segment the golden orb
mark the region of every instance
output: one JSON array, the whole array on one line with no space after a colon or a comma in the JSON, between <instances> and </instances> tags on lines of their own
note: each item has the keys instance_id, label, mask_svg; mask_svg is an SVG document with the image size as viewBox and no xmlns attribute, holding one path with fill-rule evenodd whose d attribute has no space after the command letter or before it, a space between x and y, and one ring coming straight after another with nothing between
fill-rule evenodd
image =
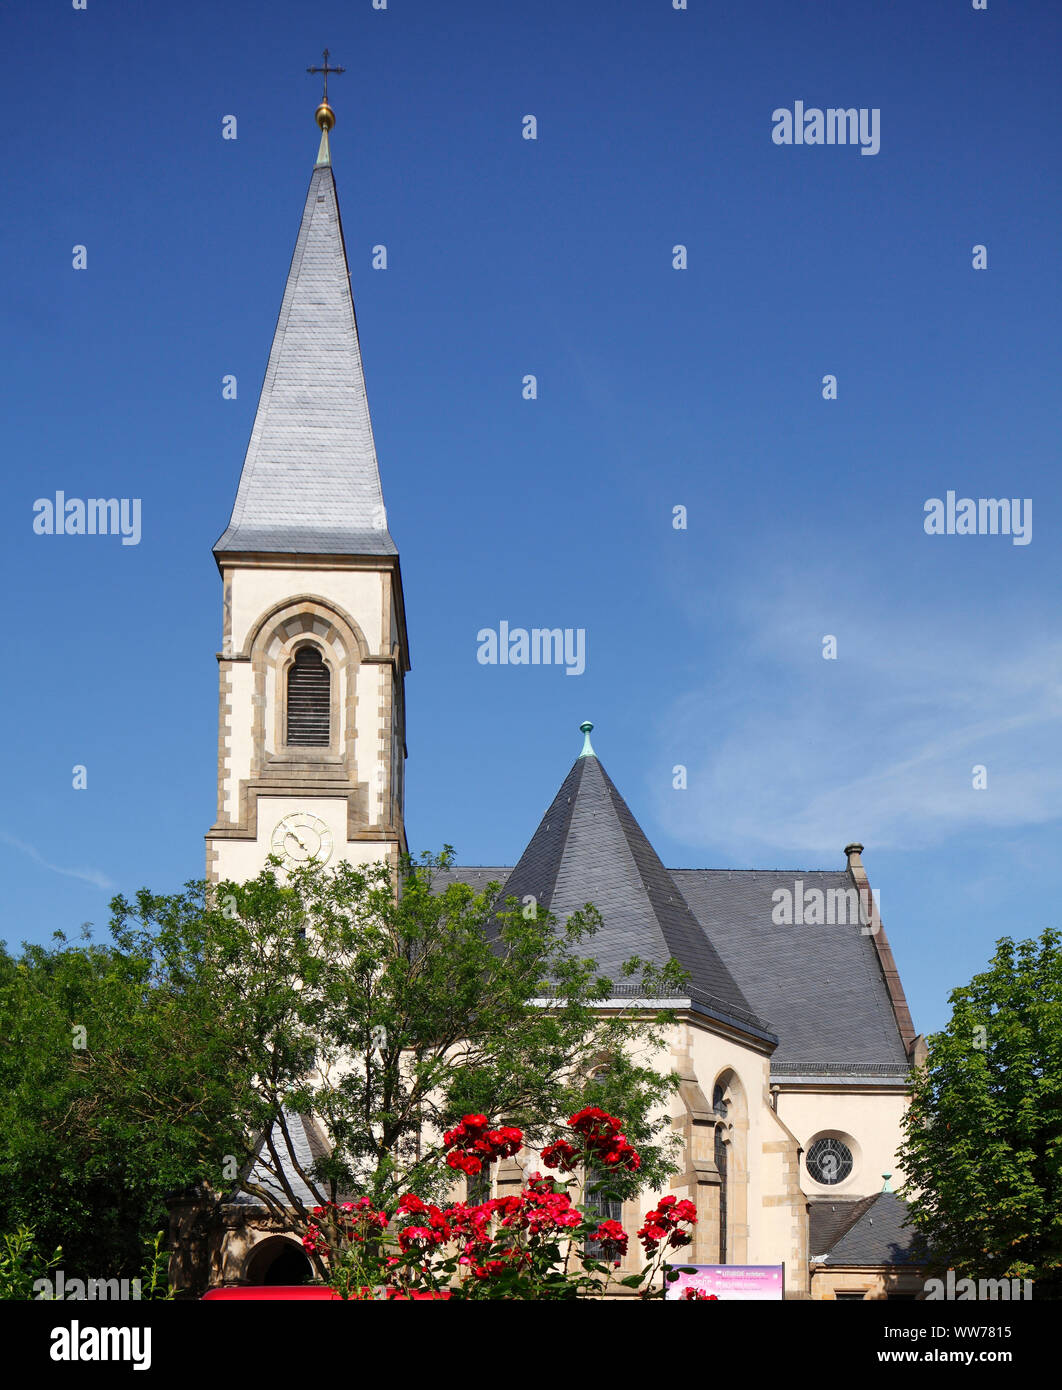
<instances>
[{"instance_id":1,"label":"golden orb","mask_svg":"<svg viewBox=\"0 0 1062 1390\"><path fill-rule=\"evenodd\" d=\"M334 112L327 102L322 101L316 110L315 114L315 118L318 125L323 131L329 131L335 126L335 117Z\"/></svg>"}]
</instances>

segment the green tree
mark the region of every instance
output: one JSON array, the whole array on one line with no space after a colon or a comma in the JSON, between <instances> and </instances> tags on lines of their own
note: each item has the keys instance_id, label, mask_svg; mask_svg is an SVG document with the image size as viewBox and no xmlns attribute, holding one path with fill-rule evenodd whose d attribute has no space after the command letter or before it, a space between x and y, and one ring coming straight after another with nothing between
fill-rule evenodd
<instances>
[{"instance_id":1,"label":"green tree","mask_svg":"<svg viewBox=\"0 0 1062 1390\"><path fill-rule=\"evenodd\" d=\"M999 940L990 969L951 994L952 1016L944 1031L929 1038L927 1063L917 1071L901 1157L907 1175L915 1228L926 1238L935 1266L971 1278L1032 1278L1036 1297L1062 1297L1062 934L1049 928L1038 940Z\"/></svg>"},{"instance_id":2,"label":"green tree","mask_svg":"<svg viewBox=\"0 0 1062 1390\"><path fill-rule=\"evenodd\" d=\"M599 918L590 906L563 925L514 903L496 913L497 884L477 894L464 884L432 882L451 861L448 852L399 867L305 866L278 880L276 860L247 884L189 884L183 893L114 899L110 945L25 947L20 960L0 953L0 1040L13 1043L0 1059L0 1230L32 1225L43 1244L62 1244L68 1269L95 1275L136 1272L145 1240L160 1227L167 1194L195 1186L208 1202L241 1187L297 1229L306 1229L312 1205L365 1193L382 1203L413 1186L424 1196L442 1195L456 1176L443 1162L440 1132L466 1112L479 1111L520 1127L532 1142L554 1138L570 1113L591 1103L621 1115L644 1166L609 1180L615 1196L661 1185L673 1170L676 1140L660 1110L678 1081L655 1068L653 1051L670 1016L634 1006L600 1010L616 993L588 953ZM673 997L683 973L673 964L661 970L631 960L622 973L644 999ZM319 1117L332 1144L311 1163L299 1157L292 1121L299 1115Z\"/></svg>"},{"instance_id":3,"label":"green tree","mask_svg":"<svg viewBox=\"0 0 1062 1390\"><path fill-rule=\"evenodd\" d=\"M33 1232L21 1225L16 1231L0 1236L0 1300L28 1301L38 1296L41 1290L33 1291L36 1281L49 1278L52 1270L61 1262L62 1251L57 1247L51 1256L46 1256L37 1246Z\"/></svg>"},{"instance_id":4,"label":"green tree","mask_svg":"<svg viewBox=\"0 0 1062 1390\"><path fill-rule=\"evenodd\" d=\"M227 1062L231 1040L194 975L174 983L156 942L93 944L87 931L76 945L59 934L52 948L26 944L19 959L0 948L0 1231L31 1226L43 1247L62 1245L64 1270L70 1277L132 1277L141 1273L144 1246L167 1221L166 1196L206 1171L219 1172L223 1156L245 1141L232 1096L240 1081Z\"/></svg>"},{"instance_id":5,"label":"green tree","mask_svg":"<svg viewBox=\"0 0 1062 1390\"><path fill-rule=\"evenodd\" d=\"M618 1196L660 1183L674 1168L670 1129L658 1110L677 1080L654 1069L649 1054L669 1016L633 1007L599 1011L615 990L584 949L598 927L597 913L589 906L563 924L511 902L497 913L497 883L478 893L458 882L439 889L434 876L451 862L447 853L404 864L397 877L386 865L297 868L282 885L271 867L247 884L223 883L179 930L181 950L194 938L195 975L237 1042L232 1063L241 1076L245 1132L263 1138L257 1167L265 1182L243 1175L243 1187L278 1215L293 1213L304 1224L308 1213L293 1174L323 1203L354 1193L385 1201L413 1185L423 1195L443 1195L455 1176L442 1162L441 1132L464 1113L480 1111L520 1127L532 1142L554 1137L570 1113L586 1104L600 1104L621 1114L644 1159L641 1171L614 1179ZM290 1124L294 1115L314 1115L324 1124L333 1148L311 1166L299 1162ZM661 971L634 959L623 970L647 998L672 996L683 974L673 965ZM141 896L135 908L123 905L121 930L154 934L159 915L172 921L172 902Z\"/></svg>"}]
</instances>

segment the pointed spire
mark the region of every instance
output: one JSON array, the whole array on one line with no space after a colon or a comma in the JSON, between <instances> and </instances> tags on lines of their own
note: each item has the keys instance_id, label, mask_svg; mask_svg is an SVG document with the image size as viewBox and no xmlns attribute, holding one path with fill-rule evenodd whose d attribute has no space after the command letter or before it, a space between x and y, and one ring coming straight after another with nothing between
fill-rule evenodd
<instances>
[{"instance_id":1,"label":"pointed spire","mask_svg":"<svg viewBox=\"0 0 1062 1390\"><path fill-rule=\"evenodd\" d=\"M389 533L367 397L348 265L328 142L336 117L325 100L315 114L323 136L311 179L230 525L214 548L218 552L393 556L398 553Z\"/></svg>"},{"instance_id":2,"label":"pointed spire","mask_svg":"<svg viewBox=\"0 0 1062 1390\"><path fill-rule=\"evenodd\" d=\"M584 721L579 727L584 736L584 743L579 757L597 757L590 742L590 734L594 727L591 721Z\"/></svg>"}]
</instances>

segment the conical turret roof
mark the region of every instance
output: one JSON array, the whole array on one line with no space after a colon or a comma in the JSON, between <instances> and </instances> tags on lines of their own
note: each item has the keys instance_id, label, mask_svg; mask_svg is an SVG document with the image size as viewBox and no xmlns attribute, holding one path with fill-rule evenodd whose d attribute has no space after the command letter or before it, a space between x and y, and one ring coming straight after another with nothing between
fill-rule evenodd
<instances>
[{"instance_id":1,"label":"conical turret roof","mask_svg":"<svg viewBox=\"0 0 1062 1390\"><path fill-rule=\"evenodd\" d=\"M604 923L585 949L616 984L618 995L633 988L619 973L623 962L634 956L661 966L673 957L690 975L685 991L698 1010L768 1041L777 1041L768 1024L755 1014L590 745L588 736L583 753L577 758L506 884L502 894L522 900L529 895L561 922L589 902L599 910Z\"/></svg>"}]
</instances>

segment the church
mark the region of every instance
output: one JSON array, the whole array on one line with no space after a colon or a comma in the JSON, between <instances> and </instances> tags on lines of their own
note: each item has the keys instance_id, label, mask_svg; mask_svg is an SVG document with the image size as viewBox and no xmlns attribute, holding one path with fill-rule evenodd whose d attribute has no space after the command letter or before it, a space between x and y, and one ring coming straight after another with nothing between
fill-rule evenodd
<instances>
[{"instance_id":1,"label":"church","mask_svg":"<svg viewBox=\"0 0 1062 1390\"><path fill-rule=\"evenodd\" d=\"M500 880L506 896L532 896L560 920L590 900L604 918L593 948L605 975L634 955L661 964L674 957L689 974L683 997L667 1001L674 1015L668 1053L656 1062L680 1076L670 1118L684 1138L684 1168L671 1179L673 1195L694 1201L700 1218L686 1260L705 1265L782 1268L787 1299L912 1298L922 1290L896 1160L910 1068L922 1055L888 939L875 907L858 842L839 849L837 867L811 871L667 869L595 751L587 721L578 755L557 749L557 793L513 865L454 868L448 874L478 888ZM384 505L330 148L335 117L326 97L316 112L321 134L231 520L213 549L223 584L223 628L219 667L217 819L206 835L207 878L243 880L256 875L272 852L288 862L396 863L404 851L405 680L410 664L400 562ZM212 1284L291 1282L302 1251L237 1189L225 1203L225 1228L209 1254ZM518 1184L539 1162L526 1152L500 1165L498 1185ZM617 1214L632 1231L656 1199L648 1194ZM307 1158L326 1139L306 1123Z\"/></svg>"}]
</instances>

